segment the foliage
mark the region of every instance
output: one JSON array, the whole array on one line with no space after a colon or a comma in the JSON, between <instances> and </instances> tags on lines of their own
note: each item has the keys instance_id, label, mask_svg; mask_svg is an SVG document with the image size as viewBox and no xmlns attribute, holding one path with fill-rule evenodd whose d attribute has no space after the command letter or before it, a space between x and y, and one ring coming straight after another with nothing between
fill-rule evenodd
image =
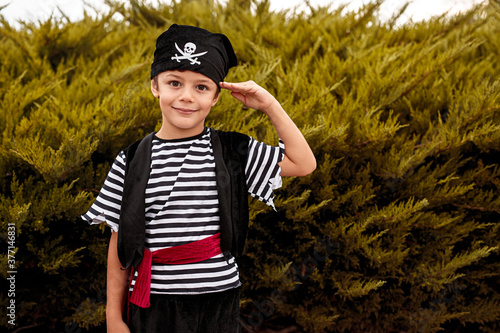
<instances>
[{"instance_id":1,"label":"foliage","mask_svg":"<svg viewBox=\"0 0 500 333\"><path fill-rule=\"evenodd\" d=\"M459 15L397 25L398 12L388 23L376 19L381 2L373 2L352 13L343 8L310 7L308 12L270 12L268 1L231 0L227 2L178 0L157 7L133 0L126 4L109 0L110 10L73 23L65 18L11 27L2 17L0 27L0 157L0 211L3 248L13 247L2 258L2 278L15 271L15 297L1 297L0 305L4 312L12 298L16 303L16 328L102 330L105 305L105 278L108 230L87 226L79 217L93 202L118 151L159 126L160 114L150 90L149 71L156 37L172 23L190 24L225 33L232 42L241 64L230 73L227 81L253 80L267 88L278 99L303 132L317 155L318 169L309 177L285 179L276 201L278 212L273 212L257 201L251 201L251 228L245 256L240 261L243 284L242 325L247 332L288 324L304 332L375 332L498 331L500 314L499 263L500 170L497 163L500 146L500 32L500 4L495 0ZM265 115L241 105L224 91L208 119L208 126L244 132L272 145L278 140ZM2 325L11 328L8 316L2 314Z\"/></svg>"}]
</instances>

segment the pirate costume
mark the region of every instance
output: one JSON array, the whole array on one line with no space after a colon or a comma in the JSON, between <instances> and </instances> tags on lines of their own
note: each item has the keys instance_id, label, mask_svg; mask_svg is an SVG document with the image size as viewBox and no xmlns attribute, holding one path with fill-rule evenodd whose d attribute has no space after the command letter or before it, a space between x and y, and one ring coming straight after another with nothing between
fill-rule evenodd
<instances>
[{"instance_id":1,"label":"pirate costume","mask_svg":"<svg viewBox=\"0 0 500 333\"><path fill-rule=\"evenodd\" d=\"M280 169L278 163L283 159L284 149L282 141L278 147L268 146L240 133L217 131L205 127L202 133L193 137L166 141L152 133L119 153L95 202L82 218L92 224L107 222L118 234L118 254L122 267L131 268L128 317L131 332L234 332L238 330L240 281L235 258L243 252L248 224L248 193L273 207L273 190L281 186ZM214 34L196 27L173 25L158 38L151 71L151 78L166 70L191 70L205 75L218 84L223 80L229 69L238 63L228 38L221 34Z\"/></svg>"}]
</instances>

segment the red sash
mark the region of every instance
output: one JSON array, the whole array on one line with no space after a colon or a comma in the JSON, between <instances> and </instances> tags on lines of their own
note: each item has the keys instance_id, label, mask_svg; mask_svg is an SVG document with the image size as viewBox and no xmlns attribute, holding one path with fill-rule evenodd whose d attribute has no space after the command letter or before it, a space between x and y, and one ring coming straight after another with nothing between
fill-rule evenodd
<instances>
[{"instance_id":1,"label":"red sash","mask_svg":"<svg viewBox=\"0 0 500 333\"><path fill-rule=\"evenodd\" d=\"M209 259L221 253L220 242L220 232L214 235L191 243L158 250L152 252L144 248L144 255L142 261L136 269L138 273L132 293L130 296L130 302L140 307L145 308L150 307L151 267L152 263L172 264L185 264L199 262ZM133 277L134 269L131 269L131 277Z\"/></svg>"}]
</instances>

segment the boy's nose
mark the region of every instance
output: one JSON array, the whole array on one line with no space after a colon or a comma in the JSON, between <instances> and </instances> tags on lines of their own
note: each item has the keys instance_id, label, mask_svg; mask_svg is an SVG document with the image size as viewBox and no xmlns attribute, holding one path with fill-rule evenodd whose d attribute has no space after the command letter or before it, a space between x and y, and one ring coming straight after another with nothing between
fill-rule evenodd
<instances>
[{"instance_id":1,"label":"boy's nose","mask_svg":"<svg viewBox=\"0 0 500 333\"><path fill-rule=\"evenodd\" d=\"M192 90L188 88L183 88L179 97L180 100L187 101L192 101L193 99L193 95Z\"/></svg>"}]
</instances>

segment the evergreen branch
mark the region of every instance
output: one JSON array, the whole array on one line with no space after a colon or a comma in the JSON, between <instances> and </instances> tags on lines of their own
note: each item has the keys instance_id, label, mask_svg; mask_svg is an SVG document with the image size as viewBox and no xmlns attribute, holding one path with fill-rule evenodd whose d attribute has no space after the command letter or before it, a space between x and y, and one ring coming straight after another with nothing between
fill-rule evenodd
<instances>
[{"instance_id":1,"label":"evergreen branch","mask_svg":"<svg viewBox=\"0 0 500 333\"><path fill-rule=\"evenodd\" d=\"M470 10L464 15L450 25L444 26L446 27L439 32L432 36L432 39L437 38L440 36L444 35L453 30L459 27L460 27L466 22L473 18L474 16L477 12L483 5L481 4L477 4ZM481 25L486 24L486 20L479 21L481 24L475 27L477 28ZM443 18L446 14L446 12L443 16Z\"/></svg>"},{"instance_id":2,"label":"evergreen branch","mask_svg":"<svg viewBox=\"0 0 500 333\"><path fill-rule=\"evenodd\" d=\"M16 333L20 332L24 330L30 329L44 325L44 323L36 323L34 324L28 325L20 327L19 326L16 330L12 331L12 333Z\"/></svg>"},{"instance_id":3,"label":"evergreen branch","mask_svg":"<svg viewBox=\"0 0 500 333\"><path fill-rule=\"evenodd\" d=\"M388 282L383 280L374 281L370 281L356 280L354 281L339 281L337 286L339 295L344 298L351 299L358 298L366 295L372 291L378 289Z\"/></svg>"},{"instance_id":4,"label":"evergreen branch","mask_svg":"<svg viewBox=\"0 0 500 333\"><path fill-rule=\"evenodd\" d=\"M343 69L333 76L333 79L338 81L338 77L343 76L341 77L346 77L347 75L354 66L354 65L358 64L363 60L367 58L376 50L383 46L383 43L379 43L365 50L361 50L357 56L344 66Z\"/></svg>"},{"instance_id":5,"label":"evergreen branch","mask_svg":"<svg viewBox=\"0 0 500 333\"><path fill-rule=\"evenodd\" d=\"M406 96L409 93L425 80L428 76L434 73L439 69L443 67L441 64L436 66L426 73L425 73L409 87L404 91L397 98L392 100L391 103L396 100ZM454 61L450 61L447 65L450 65Z\"/></svg>"},{"instance_id":6,"label":"evergreen branch","mask_svg":"<svg viewBox=\"0 0 500 333\"><path fill-rule=\"evenodd\" d=\"M100 189L96 188L85 188L81 190L82 192L93 193L99 194L100 193Z\"/></svg>"},{"instance_id":7,"label":"evergreen branch","mask_svg":"<svg viewBox=\"0 0 500 333\"><path fill-rule=\"evenodd\" d=\"M397 20L403 15L411 3L411 1L407 1L398 11L395 15L391 16L391 17L387 22L388 25L390 30L392 30L396 24Z\"/></svg>"},{"instance_id":8,"label":"evergreen branch","mask_svg":"<svg viewBox=\"0 0 500 333\"><path fill-rule=\"evenodd\" d=\"M463 208L471 210L475 210L487 212L493 212L500 213L500 209L498 208L480 207L476 207L468 205L452 204L454 206L458 208Z\"/></svg>"},{"instance_id":9,"label":"evergreen branch","mask_svg":"<svg viewBox=\"0 0 500 333\"><path fill-rule=\"evenodd\" d=\"M39 57L37 57L35 53L30 50L32 49L28 47L26 41L21 39L14 29L12 29L9 24L5 30L6 25L0 29L0 33L4 36L11 40L14 44L18 46L21 51L30 59L31 59L30 63L30 67L35 68L38 72L42 72L42 68L43 66L42 62Z\"/></svg>"},{"instance_id":10,"label":"evergreen branch","mask_svg":"<svg viewBox=\"0 0 500 333\"><path fill-rule=\"evenodd\" d=\"M424 208L429 205L429 200L425 199L420 200L414 203L415 198L411 197L406 203L401 203L398 207L393 203L383 210L393 211L392 210L400 211L400 213L388 217L381 220L383 223L388 222L401 220L400 219L405 216L410 216L416 212L420 211ZM384 216L384 211L380 212L381 216Z\"/></svg>"},{"instance_id":11,"label":"evergreen branch","mask_svg":"<svg viewBox=\"0 0 500 333\"><path fill-rule=\"evenodd\" d=\"M66 180L67 176L77 167L81 165L83 161L79 160L74 163L70 165L66 168L62 170L62 171L57 179L60 183Z\"/></svg>"},{"instance_id":12,"label":"evergreen branch","mask_svg":"<svg viewBox=\"0 0 500 333\"><path fill-rule=\"evenodd\" d=\"M437 282L435 278L442 276L446 273L454 272L461 268L468 266L484 258L489 256L493 252L498 251L499 247L491 247L485 246L485 247L462 254L458 254L447 263L442 262L435 266L442 266L442 269L438 269L434 271L435 267L430 268L426 279L425 284L431 284ZM455 274L448 278L444 277L443 280L439 281L440 284L447 284L461 277L465 276L465 274ZM429 278L433 279L432 282Z\"/></svg>"},{"instance_id":13,"label":"evergreen branch","mask_svg":"<svg viewBox=\"0 0 500 333\"><path fill-rule=\"evenodd\" d=\"M301 95L297 92L297 91L287 79L280 73L274 69L273 68L273 73L277 75L288 87L292 92L298 99L302 99Z\"/></svg>"},{"instance_id":14,"label":"evergreen branch","mask_svg":"<svg viewBox=\"0 0 500 333\"><path fill-rule=\"evenodd\" d=\"M389 101L376 107L375 111L379 110L386 106L391 104L397 100L406 96L407 95L417 87L429 76L445 66L450 65L455 62L458 58L458 56L456 56L449 60L447 58L448 62L444 61L441 63L433 67L432 69L425 73L420 76L420 78L415 81L406 89L400 94L399 95L394 97Z\"/></svg>"},{"instance_id":15,"label":"evergreen branch","mask_svg":"<svg viewBox=\"0 0 500 333\"><path fill-rule=\"evenodd\" d=\"M492 112L500 110L500 107L490 108L485 108L486 99L481 102L483 103L479 111L474 113L473 115L466 119L464 123L460 124L459 129L463 129L472 122L477 119L482 117L483 115L488 114Z\"/></svg>"},{"instance_id":16,"label":"evergreen branch","mask_svg":"<svg viewBox=\"0 0 500 333\"><path fill-rule=\"evenodd\" d=\"M366 4L364 9L365 11L361 17L348 29L347 29L342 37L342 39L346 37L361 26L364 26L366 22L372 18L377 9L381 6L384 1L385 0L376 0L375 4L370 2L371 3Z\"/></svg>"},{"instance_id":17,"label":"evergreen branch","mask_svg":"<svg viewBox=\"0 0 500 333\"><path fill-rule=\"evenodd\" d=\"M336 83L332 86L327 88L320 94L317 97L313 102L312 105L306 108L301 112L297 115L301 116L305 113L309 112L310 109L316 106L320 99L329 94L338 88L346 79L347 78L343 78L343 79Z\"/></svg>"},{"instance_id":18,"label":"evergreen branch","mask_svg":"<svg viewBox=\"0 0 500 333\"><path fill-rule=\"evenodd\" d=\"M132 70L129 70L124 73L123 73L113 80L111 84L104 85L96 94L89 99L82 103L83 106L90 104L93 100L102 96L104 92L108 91L113 88L114 83L115 84L119 84L125 82L136 73L140 71L145 67L150 65L150 63L148 62L144 62L135 65Z\"/></svg>"}]
</instances>

